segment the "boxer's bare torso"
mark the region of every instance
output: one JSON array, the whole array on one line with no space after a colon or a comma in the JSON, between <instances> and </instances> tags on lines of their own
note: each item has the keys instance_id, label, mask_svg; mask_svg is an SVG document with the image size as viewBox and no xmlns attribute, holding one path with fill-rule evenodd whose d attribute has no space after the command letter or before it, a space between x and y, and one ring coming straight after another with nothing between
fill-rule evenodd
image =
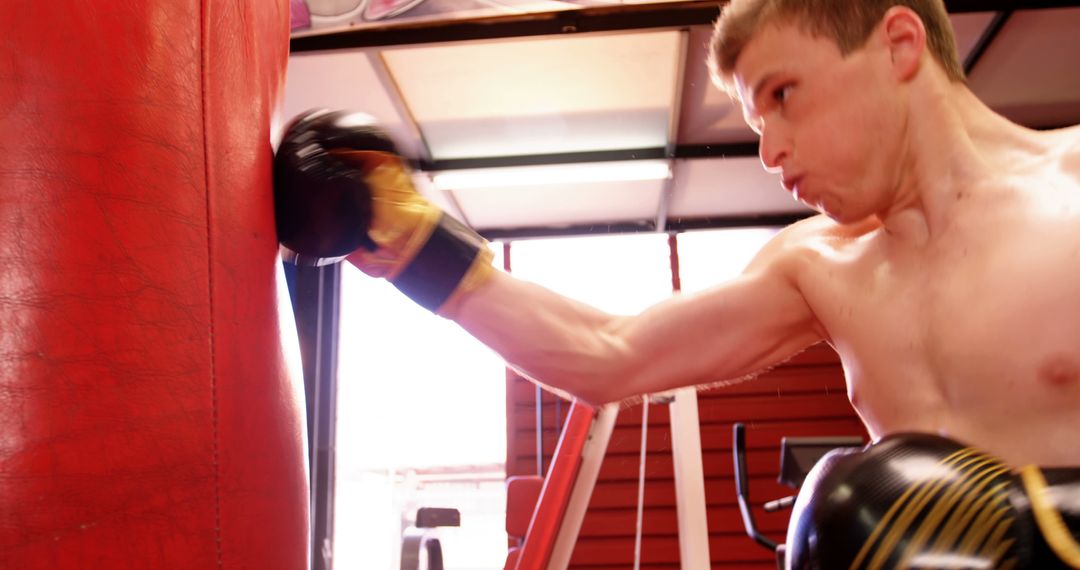
<instances>
[{"instance_id":1,"label":"boxer's bare torso","mask_svg":"<svg viewBox=\"0 0 1080 570\"><path fill-rule=\"evenodd\" d=\"M842 356L851 400L874 437L903 430L938 433L976 444L1015 464L1080 465L1080 134L1074 129L1040 136L1047 151L1034 161L1005 169L1013 173L983 187L966 189L950 206L947 227L919 244L893 237L877 222L842 227L821 216L801 223L797 285L817 318L821 333Z\"/></svg>"},{"instance_id":2,"label":"boxer's bare torso","mask_svg":"<svg viewBox=\"0 0 1080 570\"><path fill-rule=\"evenodd\" d=\"M895 212L886 227L875 217L843 225L819 215L785 229L765 247L741 278L698 294L679 296L632 317L615 317L501 274L470 300L456 320L521 370L541 382L598 403L688 385L709 384L751 375L818 341L827 340L842 357L851 400L873 437L903 431L936 432L985 449L1013 464L1080 465L1080 127L1047 133L1019 130L1027 141L1022 151L990 152L986 158L996 168L978 184L951 186L937 200L938 221L932 233L925 226L926 211Z\"/></svg>"},{"instance_id":3,"label":"boxer's bare torso","mask_svg":"<svg viewBox=\"0 0 1080 570\"><path fill-rule=\"evenodd\" d=\"M851 400L874 437L903 430L941 433L992 451L1013 464L1080 464L1080 311L1080 128L1036 133L997 116L961 84L948 79L920 47L920 23L902 9L889 11L863 49L841 57L834 45L784 24L765 27L748 43L735 66L733 77L747 121L761 134L762 159L798 197L842 224L821 217L791 231L799 259L792 279L812 311L819 336L831 342L843 360Z\"/></svg>"},{"instance_id":4,"label":"boxer's bare torso","mask_svg":"<svg viewBox=\"0 0 1080 570\"><path fill-rule=\"evenodd\" d=\"M950 187L934 233L925 231L923 210L895 213L888 227L876 217L843 225L819 215L785 229L764 248L742 277L698 294L679 296L630 318L609 315L501 273L467 302L457 321L523 372L548 385L598 403L689 385L720 384L761 371L818 341L828 341L842 358L851 400L873 437L904 431L928 432L949 436L994 453L1011 464L1080 465L1080 127L1048 133L1021 130L1030 143L1022 153L993 152L998 172L977 185Z\"/></svg>"}]
</instances>

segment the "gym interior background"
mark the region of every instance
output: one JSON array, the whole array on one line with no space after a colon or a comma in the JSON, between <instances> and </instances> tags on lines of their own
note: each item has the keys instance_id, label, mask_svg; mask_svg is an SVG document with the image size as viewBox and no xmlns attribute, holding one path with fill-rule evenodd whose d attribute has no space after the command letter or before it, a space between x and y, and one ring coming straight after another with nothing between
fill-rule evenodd
<instances>
[{"instance_id":1,"label":"gym interior background","mask_svg":"<svg viewBox=\"0 0 1080 570\"><path fill-rule=\"evenodd\" d=\"M758 164L756 140L727 96L711 85L705 68L706 43L721 2L309 1L293 29L283 118L316 106L357 110L375 116L416 166L415 182L425 195L493 241L498 262L511 272L612 311L633 312L679 290L694 290L736 274L775 229L807 215ZM501 568L504 553L476 552L503 542L500 496L504 477L545 473L568 403L536 388L448 329L435 343L449 343L455 363L478 362L469 371L415 372L435 379L418 389L443 407L417 406L374 386L367 355L391 349L393 338L353 337L374 310L394 306L392 289L382 291L349 268L312 270L307 304L324 311L321 357L339 356L336 385L331 361L308 386L314 454L314 538L333 547L336 567L359 567L361 559L395 568L396 545L415 508L426 501L463 510L463 528L473 523L485 539L462 528L445 531L446 568ZM773 557L747 537L738 511L730 457L732 422L747 422L750 493L763 501L792 493L776 482L781 437L866 435L846 398L842 368L831 349L819 345L751 381L698 395L711 557L714 568L772 568ZM1035 129L1080 123L1080 2L947 1L970 86L979 97L1007 117ZM573 568L610 569L634 567L639 474L645 474L640 566L659 570L680 567L667 407L651 405L644 468L641 472L641 405L621 412L572 560ZM360 411L376 408L412 427L417 441L460 432L461 460L367 463L360 457L365 430L350 423ZM788 512L756 513L763 533L782 541ZM438 327L435 316L400 316L405 337ZM398 494L361 492L363 478L399 482ZM373 500L385 502L381 523L364 525L360 511L375 512ZM469 452L485 434L506 452ZM505 385L505 406L490 399L497 382ZM342 534L345 529L367 528L367 539ZM456 395L433 387L461 384ZM416 310L404 302L403 315Z\"/></svg>"}]
</instances>

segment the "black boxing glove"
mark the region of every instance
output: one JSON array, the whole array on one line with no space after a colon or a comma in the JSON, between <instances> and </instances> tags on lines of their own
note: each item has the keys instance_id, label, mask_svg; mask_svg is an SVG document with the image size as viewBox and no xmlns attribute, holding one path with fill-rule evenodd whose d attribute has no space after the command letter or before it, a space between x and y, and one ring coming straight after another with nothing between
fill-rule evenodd
<instances>
[{"instance_id":1,"label":"black boxing glove","mask_svg":"<svg viewBox=\"0 0 1080 570\"><path fill-rule=\"evenodd\" d=\"M1055 568L1080 567L1080 508L1071 506L1080 496L1080 469L1040 470L1032 465L1016 471L994 457L938 435L909 433L890 435L862 450L836 450L823 457L808 474L795 503L785 545L788 569L938 568L961 569L991 568Z\"/></svg>"},{"instance_id":2,"label":"black boxing glove","mask_svg":"<svg viewBox=\"0 0 1080 570\"><path fill-rule=\"evenodd\" d=\"M415 191L407 164L397 153L393 142L375 126L372 118L362 114L320 110L303 114L288 125L274 163L275 210L283 257L297 264L320 265L346 259L371 276L386 278L408 296L430 310L446 315L452 314L461 295L482 285L492 274L492 254L483 238L438 208Z\"/></svg>"}]
</instances>

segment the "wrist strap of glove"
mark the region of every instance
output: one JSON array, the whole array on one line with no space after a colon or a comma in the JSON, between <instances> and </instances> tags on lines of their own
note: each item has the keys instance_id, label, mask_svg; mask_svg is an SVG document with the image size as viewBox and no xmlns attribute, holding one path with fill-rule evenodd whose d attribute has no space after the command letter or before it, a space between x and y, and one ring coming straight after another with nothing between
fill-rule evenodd
<instances>
[{"instance_id":1,"label":"wrist strap of glove","mask_svg":"<svg viewBox=\"0 0 1080 570\"><path fill-rule=\"evenodd\" d=\"M485 240L459 221L443 213L439 218L430 236L411 260L391 282L401 291L422 306L434 312L440 312L455 293L459 294L477 287L492 272L491 261L493 256L488 248Z\"/></svg>"}]
</instances>

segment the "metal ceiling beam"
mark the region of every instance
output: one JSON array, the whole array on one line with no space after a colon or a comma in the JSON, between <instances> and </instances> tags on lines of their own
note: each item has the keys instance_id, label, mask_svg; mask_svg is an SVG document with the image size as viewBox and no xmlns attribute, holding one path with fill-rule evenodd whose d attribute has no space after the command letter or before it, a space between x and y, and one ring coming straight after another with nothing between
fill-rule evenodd
<instances>
[{"instance_id":1,"label":"metal ceiling beam","mask_svg":"<svg viewBox=\"0 0 1080 570\"><path fill-rule=\"evenodd\" d=\"M1012 9L1006 11L998 12L984 30L963 63L963 68L965 76L969 75L978 63L991 43L995 40L1013 13Z\"/></svg>"},{"instance_id":2,"label":"metal ceiling beam","mask_svg":"<svg viewBox=\"0 0 1080 570\"><path fill-rule=\"evenodd\" d=\"M571 152L528 155L498 156L421 161L418 166L421 171L437 171L467 169L564 164L665 158L665 149L661 147L645 148L623 149Z\"/></svg>"},{"instance_id":3,"label":"metal ceiling beam","mask_svg":"<svg viewBox=\"0 0 1080 570\"><path fill-rule=\"evenodd\" d=\"M712 24L726 1L691 1L591 7L551 12L530 13L478 18L447 19L438 21L410 22L406 20L381 26L368 26L328 31L315 31L292 36L289 47L293 53L444 42L601 32L612 32L686 27ZM1080 6L1080 0L945 0L950 13L992 12L1073 7Z\"/></svg>"},{"instance_id":4,"label":"metal ceiling beam","mask_svg":"<svg viewBox=\"0 0 1080 570\"><path fill-rule=\"evenodd\" d=\"M683 100L686 89L687 74L686 70L689 47L690 31L684 30L678 33L679 41L677 59L675 63L676 75L673 82L673 89L672 98L669 110L666 138L665 153L668 157L673 158L676 150L682 114ZM675 184L674 175L663 181L655 215L655 224L658 231L665 231L670 204L674 193ZM669 160L669 165L673 165Z\"/></svg>"},{"instance_id":5,"label":"metal ceiling beam","mask_svg":"<svg viewBox=\"0 0 1080 570\"><path fill-rule=\"evenodd\" d=\"M398 115L403 119L403 123L415 139L419 141L419 147L421 155L417 159L421 162L430 161L433 156L428 142L412 109L406 100L400 85L381 54L375 53L366 53L366 57L380 84Z\"/></svg>"},{"instance_id":6,"label":"metal ceiling beam","mask_svg":"<svg viewBox=\"0 0 1080 570\"><path fill-rule=\"evenodd\" d=\"M944 0L949 13L996 12L1019 10L1050 9L1057 8L1075 7L1080 6L1080 1L1074 0L1034 0L1030 1L1022 0Z\"/></svg>"},{"instance_id":7,"label":"metal ceiling beam","mask_svg":"<svg viewBox=\"0 0 1080 570\"><path fill-rule=\"evenodd\" d=\"M477 232L486 239L493 241L498 240L511 241L521 239L599 235L642 233L655 232L655 227L651 221L641 221L639 222L628 222L585 224L558 226L545 226L481 229Z\"/></svg>"},{"instance_id":8,"label":"metal ceiling beam","mask_svg":"<svg viewBox=\"0 0 1080 570\"><path fill-rule=\"evenodd\" d=\"M668 231L683 231L713 229L723 229L757 227L778 227L785 226L817 214L807 211L806 212L732 216L705 217L685 217L669 219Z\"/></svg>"},{"instance_id":9,"label":"metal ceiling beam","mask_svg":"<svg viewBox=\"0 0 1080 570\"><path fill-rule=\"evenodd\" d=\"M675 158L686 159L727 157L731 158L744 157L759 157L759 145L758 140L744 142L695 144L680 145L676 146Z\"/></svg>"},{"instance_id":10,"label":"metal ceiling beam","mask_svg":"<svg viewBox=\"0 0 1080 570\"><path fill-rule=\"evenodd\" d=\"M728 157L758 157L758 142L745 142L743 143L723 143L696 145L675 145L672 150L662 147L589 151L529 155L499 156L420 161L414 164L418 170L430 172L477 168L489 168L619 161L655 159L682 159Z\"/></svg>"},{"instance_id":11,"label":"metal ceiling beam","mask_svg":"<svg viewBox=\"0 0 1080 570\"><path fill-rule=\"evenodd\" d=\"M705 2L695 1L590 7L561 11L515 14L503 16L455 19L394 24L307 34L293 37L290 44L291 52L303 52L458 41L583 33L638 30L664 28L677 28L708 23L715 20L724 2Z\"/></svg>"},{"instance_id":12,"label":"metal ceiling beam","mask_svg":"<svg viewBox=\"0 0 1080 570\"><path fill-rule=\"evenodd\" d=\"M502 240L507 241L538 238L641 233L651 233L659 231L654 222L650 221L586 224L551 227L494 228L478 231L482 236L489 240ZM810 212L794 213L689 218L685 217L668 217L666 232L678 232L694 230L760 227L780 227L789 225L814 214Z\"/></svg>"}]
</instances>

